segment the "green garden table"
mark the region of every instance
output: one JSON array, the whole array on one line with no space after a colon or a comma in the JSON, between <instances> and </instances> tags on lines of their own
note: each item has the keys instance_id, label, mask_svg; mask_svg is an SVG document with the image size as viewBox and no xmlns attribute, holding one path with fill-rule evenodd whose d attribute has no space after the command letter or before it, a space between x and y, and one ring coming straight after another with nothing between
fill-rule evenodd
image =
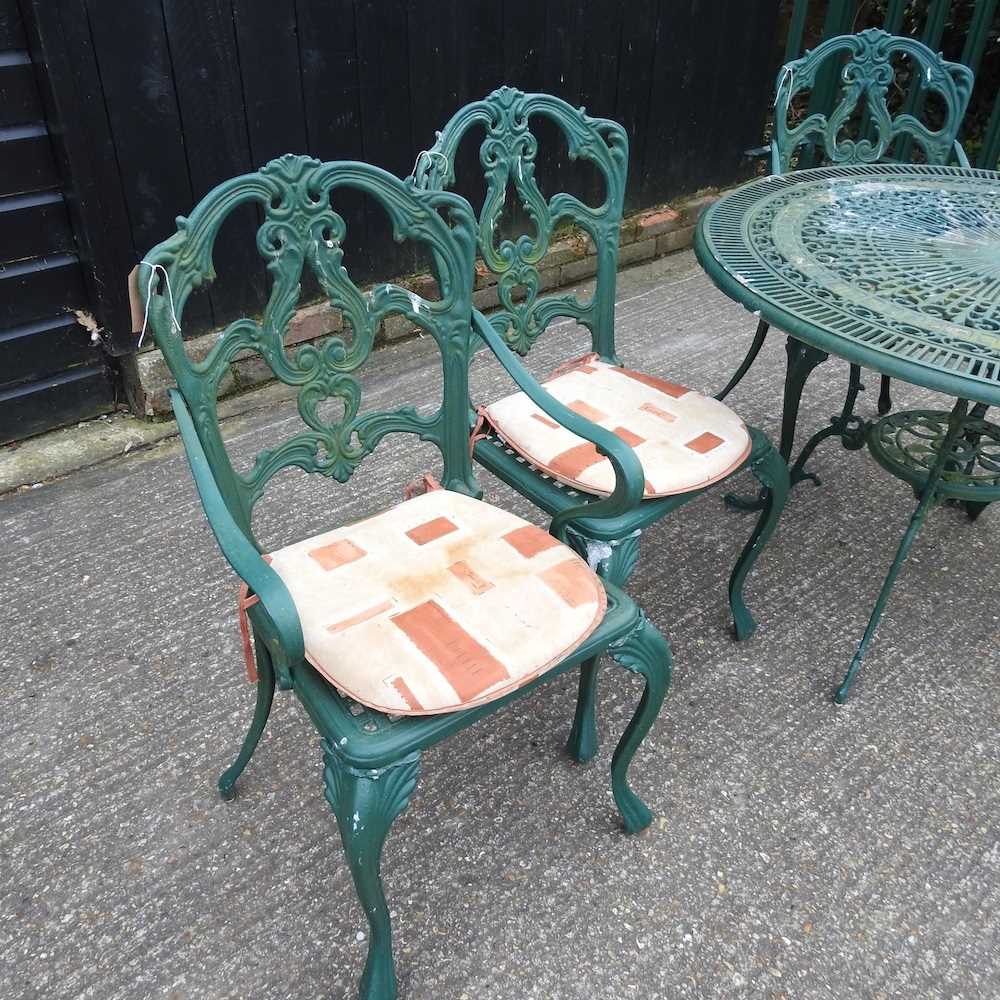
<instances>
[{"instance_id":1,"label":"green garden table","mask_svg":"<svg viewBox=\"0 0 1000 1000\"><path fill-rule=\"evenodd\" d=\"M866 445L887 470L913 485L920 499L878 599L865 635L835 700L844 701L905 557L930 507L946 499L960 500L973 518L1000 496L1000 427L986 420L987 407L1000 405L1000 174L987 170L926 165L868 164L817 168L757 179L721 198L702 215L695 234L695 251L700 262L719 289L788 334L780 452L790 462L802 390L811 371L833 354L852 363L852 380L843 411L809 439L791 469L793 483L813 476L804 466L821 439L837 435L852 450ZM907 411L870 422L854 414L862 366L957 398L952 411Z\"/></svg>"}]
</instances>

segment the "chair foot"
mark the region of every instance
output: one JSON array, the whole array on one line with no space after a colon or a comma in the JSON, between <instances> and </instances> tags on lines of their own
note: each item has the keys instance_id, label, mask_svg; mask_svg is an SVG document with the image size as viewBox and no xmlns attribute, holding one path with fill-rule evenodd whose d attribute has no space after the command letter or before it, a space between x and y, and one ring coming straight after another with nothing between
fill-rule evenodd
<instances>
[{"instance_id":1,"label":"chair foot","mask_svg":"<svg viewBox=\"0 0 1000 1000\"><path fill-rule=\"evenodd\" d=\"M415 752L387 767L376 770L359 770L346 763L329 740L323 739L325 797L336 818L360 903L369 923L369 945L366 963L359 985L358 1000L394 1000L398 995L393 961L390 919L380 875L381 854L391 824L409 803L419 774L420 754Z\"/></svg>"},{"instance_id":2,"label":"chair foot","mask_svg":"<svg viewBox=\"0 0 1000 1000\"><path fill-rule=\"evenodd\" d=\"M572 759L578 763L583 764L590 762L596 755L599 744L596 723L596 688L599 665L598 659L594 658L582 663L576 712L567 745L567 751Z\"/></svg>"},{"instance_id":3,"label":"chair foot","mask_svg":"<svg viewBox=\"0 0 1000 1000\"><path fill-rule=\"evenodd\" d=\"M768 439L759 431L752 429L753 449L749 466L754 477L761 483L763 502L761 514L735 565L729 581L729 597L736 639L742 640L750 637L756 630L756 622L744 603L743 590L746 578L773 532L784 508L789 490L789 473L786 463Z\"/></svg>"},{"instance_id":4,"label":"chair foot","mask_svg":"<svg viewBox=\"0 0 1000 1000\"><path fill-rule=\"evenodd\" d=\"M640 703L618 745L612 759L612 791L627 833L637 833L649 826L653 816L648 808L629 787L627 777L629 767L636 751L657 717L670 683L671 671L671 657L669 647L664 637L643 616L631 633L610 648L608 653L624 668L644 676L646 683Z\"/></svg>"},{"instance_id":5,"label":"chair foot","mask_svg":"<svg viewBox=\"0 0 1000 1000\"><path fill-rule=\"evenodd\" d=\"M266 726L273 701L275 686L275 675L272 662L263 643L258 643L256 647L258 675L255 711L251 725L236 761L223 773L218 782L220 797L225 801L232 801L236 796L235 784L252 757Z\"/></svg>"}]
</instances>

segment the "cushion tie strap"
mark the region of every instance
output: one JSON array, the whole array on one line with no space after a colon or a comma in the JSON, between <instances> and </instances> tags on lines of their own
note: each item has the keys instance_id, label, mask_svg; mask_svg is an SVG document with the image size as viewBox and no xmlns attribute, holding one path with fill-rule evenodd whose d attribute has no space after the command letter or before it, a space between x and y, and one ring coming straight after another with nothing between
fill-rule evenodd
<instances>
[{"instance_id":1,"label":"cushion tie strap","mask_svg":"<svg viewBox=\"0 0 1000 1000\"><path fill-rule=\"evenodd\" d=\"M600 355L594 352L592 352L578 358L569 360L558 366L550 375L549 380L554 379L600 360Z\"/></svg>"},{"instance_id":2,"label":"cushion tie strap","mask_svg":"<svg viewBox=\"0 0 1000 1000\"><path fill-rule=\"evenodd\" d=\"M422 495L436 490L443 489L441 485L431 473L424 473L423 475L407 483L403 490L404 500L412 500L415 496Z\"/></svg>"},{"instance_id":3,"label":"cushion tie strap","mask_svg":"<svg viewBox=\"0 0 1000 1000\"><path fill-rule=\"evenodd\" d=\"M249 595L249 589L247 584L243 583L240 588L239 595L239 620L248 682L256 683L258 679L253 649L251 640L247 609L258 603L260 598L256 595Z\"/></svg>"},{"instance_id":4,"label":"cushion tie strap","mask_svg":"<svg viewBox=\"0 0 1000 1000\"><path fill-rule=\"evenodd\" d=\"M486 407L479 405L476 410L477 418L471 433L469 442L470 454L470 458L473 458L475 446L478 441L485 439L489 436L489 417Z\"/></svg>"}]
</instances>

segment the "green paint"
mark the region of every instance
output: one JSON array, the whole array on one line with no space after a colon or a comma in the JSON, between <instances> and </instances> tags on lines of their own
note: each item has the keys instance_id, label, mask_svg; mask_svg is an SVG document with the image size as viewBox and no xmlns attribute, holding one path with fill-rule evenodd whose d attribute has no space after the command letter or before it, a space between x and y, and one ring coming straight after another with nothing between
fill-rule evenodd
<instances>
[{"instance_id":1,"label":"green paint","mask_svg":"<svg viewBox=\"0 0 1000 1000\"><path fill-rule=\"evenodd\" d=\"M947 499L960 501L972 520L1000 496L1000 472L995 457L1000 446L1000 426L984 420L988 405L1000 405L1000 306L994 293L996 264L1000 256L1000 207L994 194L1000 175L983 170L929 165L864 164L828 167L760 179L724 197L704 213L696 231L695 248L699 260L722 291L789 333L781 449L786 458L792 454L800 395L811 371L833 353L852 362L848 392L841 413L809 439L791 470L791 483L816 477L803 469L819 442L837 435L848 450L859 450L865 443L882 467L912 486L920 498L883 584L863 638L834 700L845 702L908 553L931 507ZM883 373L960 398L952 413L912 410L869 422L854 414L863 363ZM980 403L967 415L969 398Z\"/></svg>"},{"instance_id":2,"label":"green paint","mask_svg":"<svg viewBox=\"0 0 1000 1000\"><path fill-rule=\"evenodd\" d=\"M471 128L484 127L487 134L479 149L487 191L479 216L478 247L485 264L497 277L501 307L489 320L513 350L525 355L554 318L572 318L591 331L593 350L606 359L614 361L614 304L620 228L628 163L628 141L624 129L614 121L592 117L549 94L528 94L503 86L484 99L465 106L442 129L434 146L420 155L413 177L419 188L439 190L455 182L455 157L459 144ZM546 200L535 180L535 161L538 144L530 126L536 117L553 122L566 138L570 159L586 160L598 170L605 188L605 202L594 208L563 191ZM597 286L593 298L585 303L566 293L542 296L538 265L542 262L557 227L574 224L590 236L597 249ZM535 226L535 234L498 240L497 230L511 188ZM520 288L526 291L523 301L514 301L514 290Z\"/></svg>"},{"instance_id":3,"label":"green paint","mask_svg":"<svg viewBox=\"0 0 1000 1000\"><path fill-rule=\"evenodd\" d=\"M492 436L475 445L475 460L552 516L551 532L572 544L607 579L624 587L637 561L639 531L705 492L701 490L663 499L643 500L643 473L636 457L619 439L552 400L512 353L526 354L555 318L571 318L590 330L593 351L609 362L617 363L614 312L619 240L628 163L628 141L624 128L612 121L592 117L549 94L528 94L504 87L458 111L440 132L433 147L419 155L412 180L421 189L440 190L455 182L455 155L464 136L474 128L486 129L479 153L487 191L479 214L478 249L486 267L498 277L500 308L487 318L475 312L475 328L517 384L543 411L610 457L617 476L615 492L603 499L557 486ZM781 515L787 490L787 474L765 436L753 430L754 448L740 469L748 468L772 494L732 574L729 595L737 638L749 636L756 626L742 598L743 583ZM590 162L601 177L604 200L594 207L563 191L547 197L538 187L535 171L538 142L531 128L535 119L545 119L564 135L570 158ZM596 248L597 268L593 295L585 302L569 294L543 295L539 267L558 227L571 223L586 232ZM570 753L584 760L596 751L596 727L593 712L597 666L584 669ZM532 221L535 230L514 240L497 237L505 202L516 196ZM514 288L525 289L524 299L514 301Z\"/></svg>"},{"instance_id":4,"label":"green paint","mask_svg":"<svg viewBox=\"0 0 1000 1000\"><path fill-rule=\"evenodd\" d=\"M891 35L879 29L869 29L858 34L830 38L798 60L786 64L778 74L775 103L775 131L772 146L772 173L781 174L792 168L792 156L806 146L821 150L821 160L828 164L882 163L893 143L907 138L920 146L929 164L947 164L954 156L960 164L968 164L956 138L975 82L972 72L963 64L948 62L916 39ZM933 131L914 116L919 110L915 105L893 119L887 105L887 94L893 83L892 57L897 54L908 56L920 78L919 92L936 91L946 107L946 119L940 131ZM831 95L828 112L813 111L797 125L789 126L789 109L796 94L813 89L825 67L841 65L839 77L842 85L835 105ZM876 138L840 138L841 131L859 106L866 114Z\"/></svg>"},{"instance_id":5,"label":"green paint","mask_svg":"<svg viewBox=\"0 0 1000 1000\"><path fill-rule=\"evenodd\" d=\"M477 225L469 204L453 194L423 190L363 163L326 163L288 154L255 173L228 180L208 194L172 236L146 255L139 286L149 292L149 324L179 387L170 391L179 429L208 521L226 559L260 602L250 608L259 681L254 718L238 757L219 780L220 795L229 800L266 727L276 685L294 690L322 738L326 796L340 829L346 855L370 930L368 954L359 989L360 1000L392 1000L397 996L389 915L380 874L381 851L394 818L405 808L415 788L421 751L503 708L568 670L592 664L604 653L645 679L644 694L614 754L610 784L628 833L649 824L650 812L627 785L627 771L638 747L657 715L671 679L669 646L628 597L607 580L608 609L595 631L563 662L507 696L469 710L424 717L390 717L350 702L305 661L301 622L284 582L262 557L250 525L253 506L277 471L293 466L343 483L388 433L407 433L436 444L442 455L446 487L476 496L479 490L469 453L468 365L473 342L472 291ZM253 204L262 218L256 241L272 281L269 300L261 319L243 318L230 324L204 360L190 360L175 324L182 330L184 308L193 290L215 279L211 257L220 228L234 209ZM295 387L304 429L259 455L248 473L237 473L225 452L216 407L217 388L235 355L246 350L262 357L280 381ZM363 294L343 267L344 220L330 208L330 193L342 187L364 192L387 211L398 239L418 241L430 250L442 298L432 302L388 284ZM411 407L359 416L361 389L356 373L370 354L380 322L389 314L400 313L431 336L440 348L444 389L439 410L425 417ZM575 425L609 454L619 476L618 488L603 508L611 518L632 507L642 489L642 471L633 452L618 439L565 410L528 378L501 340L484 337L542 408ZM341 310L354 335L291 348L284 343L305 267L312 271L332 305ZM340 404L342 415L331 421L321 418L319 405L330 398Z\"/></svg>"}]
</instances>

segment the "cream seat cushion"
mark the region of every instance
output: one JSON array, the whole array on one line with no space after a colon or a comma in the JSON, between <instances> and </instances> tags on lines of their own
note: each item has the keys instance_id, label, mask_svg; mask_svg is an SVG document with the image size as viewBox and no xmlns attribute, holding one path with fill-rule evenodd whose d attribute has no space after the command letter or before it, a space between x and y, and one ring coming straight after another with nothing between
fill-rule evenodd
<instances>
[{"instance_id":1,"label":"cream seat cushion","mask_svg":"<svg viewBox=\"0 0 1000 1000\"><path fill-rule=\"evenodd\" d=\"M645 499L698 490L729 475L748 457L752 438L742 420L722 402L666 381L587 357L543 384L546 390L566 406L617 435L634 449L645 474ZM489 423L514 450L559 481L599 495L610 494L616 483L611 461L599 454L594 445L569 431L543 413L524 393L516 393L484 408Z\"/></svg>"},{"instance_id":2,"label":"cream seat cushion","mask_svg":"<svg viewBox=\"0 0 1000 1000\"><path fill-rule=\"evenodd\" d=\"M268 560L289 589L301 619L307 660L337 688L363 704L390 714L425 715L457 710L497 699L563 661L597 626L606 612L605 588L583 560L547 532L507 512L455 492L437 489L355 524L301 541L271 553Z\"/></svg>"}]
</instances>

